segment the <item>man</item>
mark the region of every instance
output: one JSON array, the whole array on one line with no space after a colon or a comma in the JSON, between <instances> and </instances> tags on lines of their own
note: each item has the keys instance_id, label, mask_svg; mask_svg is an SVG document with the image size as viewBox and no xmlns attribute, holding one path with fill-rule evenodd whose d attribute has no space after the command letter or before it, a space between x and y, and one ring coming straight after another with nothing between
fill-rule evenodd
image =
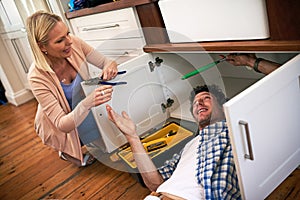
<instances>
[{"instance_id":1,"label":"man","mask_svg":"<svg viewBox=\"0 0 300 200\"><path fill-rule=\"evenodd\" d=\"M111 107L107 105L107 110L109 118L122 131L129 143L139 170L146 185L153 192L145 199L187 199L191 200L208 199L241 199L231 147L228 135L228 129L225 120L222 104L226 102L225 96L219 88L215 85L209 86L205 85L196 87L191 93L191 111L195 119L199 126L199 134L187 144L185 146L179 155L175 154L172 159L165 162L165 165L157 169L147 154L136 132L135 125L126 113L123 111L121 116L114 112Z\"/></svg>"}]
</instances>

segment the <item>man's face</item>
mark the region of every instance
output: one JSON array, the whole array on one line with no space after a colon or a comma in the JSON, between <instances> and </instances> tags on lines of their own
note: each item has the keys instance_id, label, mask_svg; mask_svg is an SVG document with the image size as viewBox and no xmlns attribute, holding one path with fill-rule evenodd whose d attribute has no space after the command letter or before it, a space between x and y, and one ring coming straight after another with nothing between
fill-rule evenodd
<instances>
[{"instance_id":1,"label":"man's face","mask_svg":"<svg viewBox=\"0 0 300 200\"><path fill-rule=\"evenodd\" d=\"M193 116L198 123L200 127L200 128L204 128L206 126L219 120L224 118L224 115L221 107L218 103L214 95L208 92L199 92L195 97L193 103Z\"/></svg>"}]
</instances>

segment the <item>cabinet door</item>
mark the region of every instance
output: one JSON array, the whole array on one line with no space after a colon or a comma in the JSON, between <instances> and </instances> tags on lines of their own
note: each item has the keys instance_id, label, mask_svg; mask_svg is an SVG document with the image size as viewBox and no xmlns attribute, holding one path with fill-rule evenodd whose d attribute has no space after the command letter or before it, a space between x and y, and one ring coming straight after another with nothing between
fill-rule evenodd
<instances>
[{"instance_id":1,"label":"cabinet door","mask_svg":"<svg viewBox=\"0 0 300 200\"><path fill-rule=\"evenodd\" d=\"M24 85L26 89L30 89L30 87L27 79L27 75L29 68L33 61L33 56L31 52L32 51L29 51L30 47L26 34L26 33L19 31L18 32L2 34L2 38L13 63L15 68L17 71L20 79Z\"/></svg>"},{"instance_id":2,"label":"cabinet door","mask_svg":"<svg viewBox=\"0 0 300 200\"><path fill-rule=\"evenodd\" d=\"M7 0L1 0L0 3L0 10L1 24L0 31L3 32L9 32L19 30L23 27L23 23L16 6L14 2L15 1Z\"/></svg>"},{"instance_id":3,"label":"cabinet door","mask_svg":"<svg viewBox=\"0 0 300 200\"><path fill-rule=\"evenodd\" d=\"M300 77L300 55L297 56L275 71L242 92L224 105L225 112L228 123L230 133L230 137L233 148L234 156L238 173L239 182L243 197L243 199L263 199L269 195L300 163L300 101L300 85L299 81Z\"/></svg>"},{"instance_id":4,"label":"cabinet door","mask_svg":"<svg viewBox=\"0 0 300 200\"><path fill-rule=\"evenodd\" d=\"M185 92L193 90L187 80L179 81L173 81L182 76L178 71L174 70L173 65L169 65L165 59L159 65L155 64L156 58L153 57L153 54L144 54L118 66L118 71L126 71L126 74L118 76L112 81L126 81L127 84L114 87L113 96L112 100L108 102L118 113L126 111L135 123L137 130L137 134L141 135L154 128L159 124L164 124L169 116L169 112L170 112L179 107L180 103L187 101L188 98ZM110 153L114 151L121 146L127 143L127 142L123 134L108 120L105 105L104 103L92 109L93 114L104 142L105 150ZM86 95L90 94L98 85L85 85L83 81L82 86ZM167 105L168 99L172 99L173 101L170 106L163 108L162 104ZM182 64L184 62L177 62ZM154 68L150 67L154 65Z\"/></svg>"}]
</instances>

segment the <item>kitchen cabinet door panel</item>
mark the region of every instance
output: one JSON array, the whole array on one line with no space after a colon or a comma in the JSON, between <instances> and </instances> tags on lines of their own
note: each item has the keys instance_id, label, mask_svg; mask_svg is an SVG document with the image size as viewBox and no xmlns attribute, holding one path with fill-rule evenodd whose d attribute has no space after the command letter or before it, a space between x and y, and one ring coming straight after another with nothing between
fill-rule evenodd
<instances>
[{"instance_id":1,"label":"kitchen cabinet door panel","mask_svg":"<svg viewBox=\"0 0 300 200\"><path fill-rule=\"evenodd\" d=\"M19 30L23 27L23 23L21 18L19 14L16 6L14 2L10 0L1 0L0 3L0 19L1 17L0 31L1 33L6 32L10 32L14 31Z\"/></svg>"},{"instance_id":2,"label":"kitchen cabinet door panel","mask_svg":"<svg viewBox=\"0 0 300 200\"><path fill-rule=\"evenodd\" d=\"M298 55L283 66L245 90L224 105L225 112L228 123L233 150L238 173L239 181L244 199L263 199L271 193L300 163L300 125L299 121L300 117L300 85L299 81L300 77L300 55Z\"/></svg>"},{"instance_id":3,"label":"kitchen cabinet door panel","mask_svg":"<svg viewBox=\"0 0 300 200\"><path fill-rule=\"evenodd\" d=\"M151 54L144 54L124 63L118 66L118 71L126 71L125 74L117 76L113 81L126 81L127 84L116 86L114 87L113 98L108 103L119 113L126 111L136 125L138 135L140 136L160 124L164 124L170 116L170 113L178 108L184 102L188 101L188 95L186 95L186 91L191 91L192 87L187 80L177 81L183 75L173 68L173 64L169 65L165 59L161 59L161 64L155 63L159 57L156 57ZM92 109L92 111L105 145L105 151L111 153L121 146L127 143L124 136L108 119L105 105L103 104ZM93 86L82 84L83 90L87 96L89 94L99 85L93 85ZM180 109L176 111L179 116L182 114ZM174 102L167 104L171 99Z\"/></svg>"},{"instance_id":4,"label":"kitchen cabinet door panel","mask_svg":"<svg viewBox=\"0 0 300 200\"><path fill-rule=\"evenodd\" d=\"M27 33L22 32L18 31L20 32L16 32L3 34L1 36L7 49L7 50L11 57L12 63L13 61L14 66L18 73L18 76L24 85L26 89L30 89L30 87L27 79L27 75L29 68L33 61L33 56L31 52L32 51L29 51L30 47L26 34Z\"/></svg>"}]
</instances>

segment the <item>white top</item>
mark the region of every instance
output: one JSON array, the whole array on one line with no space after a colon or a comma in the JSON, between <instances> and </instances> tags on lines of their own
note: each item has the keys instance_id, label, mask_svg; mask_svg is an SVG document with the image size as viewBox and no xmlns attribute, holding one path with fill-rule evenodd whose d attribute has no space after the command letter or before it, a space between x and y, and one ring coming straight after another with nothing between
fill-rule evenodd
<instances>
[{"instance_id":1,"label":"white top","mask_svg":"<svg viewBox=\"0 0 300 200\"><path fill-rule=\"evenodd\" d=\"M188 143L185 147L183 151L179 162L175 170L170 178L158 187L157 192L165 192L185 199L192 200L199 200L204 199L204 191L203 187L198 185L197 180L196 174L197 162L197 158L198 154L197 153L199 142L199 136L197 136Z\"/></svg>"}]
</instances>

